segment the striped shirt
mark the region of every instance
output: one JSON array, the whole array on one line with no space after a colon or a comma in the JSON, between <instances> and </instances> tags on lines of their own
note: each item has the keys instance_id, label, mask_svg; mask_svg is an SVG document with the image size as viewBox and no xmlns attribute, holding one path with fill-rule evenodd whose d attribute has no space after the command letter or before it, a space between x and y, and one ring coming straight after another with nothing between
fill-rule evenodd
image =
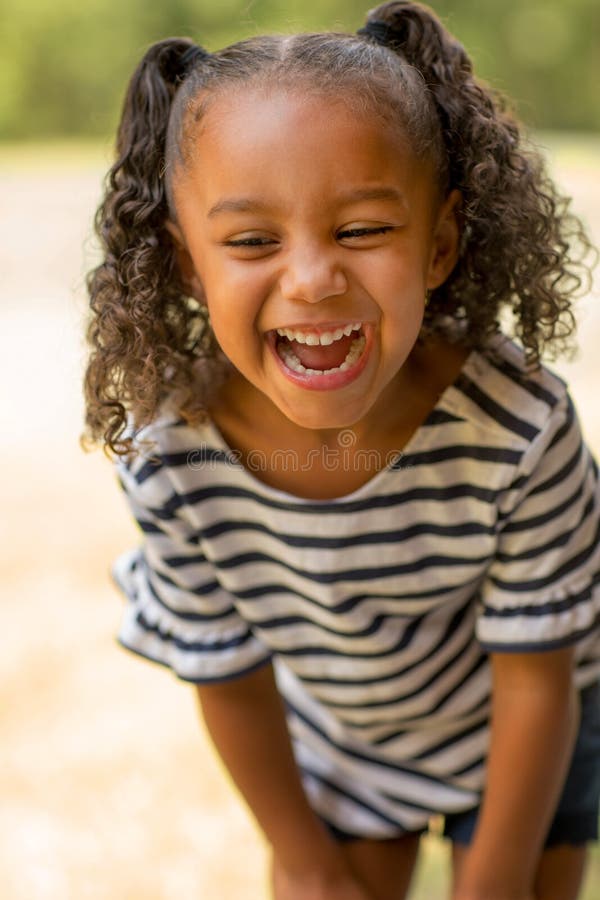
<instances>
[{"instance_id":1,"label":"striped shirt","mask_svg":"<svg viewBox=\"0 0 600 900\"><path fill-rule=\"evenodd\" d=\"M168 408L135 436L140 452L130 464L117 460L117 474L144 538L142 546L121 554L112 566L115 580L129 600L118 637L123 646L169 667L183 680L199 683L229 680L272 661L306 795L316 812L345 831L380 838L424 827L432 814L455 812L478 805L484 782L490 711L490 652L542 650L576 644L578 686L588 685L600 674L600 493L596 464L582 440L574 408L563 381L546 369L527 373L518 347L504 340L493 353L474 351L408 444L371 479L349 495L329 500L304 499L265 484L247 463L244 468L211 422L193 428ZM352 464L353 448L340 448L344 464Z\"/></svg>"}]
</instances>

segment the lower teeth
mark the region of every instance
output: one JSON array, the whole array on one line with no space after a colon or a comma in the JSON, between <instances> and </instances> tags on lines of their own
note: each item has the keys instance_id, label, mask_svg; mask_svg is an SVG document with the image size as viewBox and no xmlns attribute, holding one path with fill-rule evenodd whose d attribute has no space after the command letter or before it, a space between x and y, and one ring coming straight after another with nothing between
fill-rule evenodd
<instances>
[{"instance_id":1,"label":"lower teeth","mask_svg":"<svg viewBox=\"0 0 600 900\"><path fill-rule=\"evenodd\" d=\"M298 358L288 346L282 346L277 348L280 356L283 360L287 367L298 373L313 375L326 375L349 369L358 359L362 355L366 342L364 335L361 335L352 341L347 356L339 366L323 370L304 367Z\"/></svg>"}]
</instances>

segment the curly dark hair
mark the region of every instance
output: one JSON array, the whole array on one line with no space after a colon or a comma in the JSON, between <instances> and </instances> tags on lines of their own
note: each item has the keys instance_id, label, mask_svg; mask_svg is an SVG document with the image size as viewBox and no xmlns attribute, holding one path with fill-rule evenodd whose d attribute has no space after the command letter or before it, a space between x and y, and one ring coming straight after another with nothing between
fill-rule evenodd
<instances>
[{"instance_id":1,"label":"curly dark hair","mask_svg":"<svg viewBox=\"0 0 600 900\"><path fill-rule=\"evenodd\" d=\"M105 257L88 278L92 314L87 330L91 353L85 377L86 429L81 439L84 448L101 440L116 455L131 453L130 420L138 429L151 421L167 396L190 425L203 421L210 392L228 367L213 335L205 307L188 295L175 261L174 245L164 223L177 220L172 197L173 172L186 165L199 119L218 93L234 86L275 84L334 94L399 124L415 153L433 160L443 194L457 188L462 193L460 258L450 277L432 293L423 324L423 334L442 330L449 322L461 321L461 340L466 346L482 348L509 313L530 366L538 366L543 352L564 350L575 327L570 303L582 286L590 244L580 223L546 173L541 154L527 144L504 99L474 77L466 51L427 7L411 2L389 2L370 11L366 26L355 35L330 33L259 37L241 41L211 55L186 38L169 38L150 47L132 77L126 96L117 138L117 159L108 175L106 193L95 220Z\"/></svg>"}]
</instances>

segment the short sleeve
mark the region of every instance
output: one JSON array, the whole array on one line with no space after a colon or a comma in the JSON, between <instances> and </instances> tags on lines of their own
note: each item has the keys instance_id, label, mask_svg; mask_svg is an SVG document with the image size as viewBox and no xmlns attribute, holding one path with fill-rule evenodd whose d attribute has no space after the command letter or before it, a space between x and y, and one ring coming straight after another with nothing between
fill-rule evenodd
<instances>
[{"instance_id":1,"label":"short sleeve","mask_svg":"<svg viewBox=\"0 0 600 900\"><path fill-rule=\"evenodd\" d=\"M120 459L116 465L118 478L126 496L128 504L144 536L142 545L120 555L112 564L111 574L128 601L117 638L122 646L172 669L179 678L196 683L225 681L246 674L269 661L273 654L255 635L236 609L231 596L217 581L214 568L202 553L200 541L181 511L182 500L172 488L166 465L148 463L132 468Z\"/></svg>"},{"instance_id":2,"label":"short sleeve","mask_svg":"<svg viewBox=\"0 0 600 900\"><path fill-rule=\"evenodd\" d=\"M496 555L488 571L480 594L482 605L477 624L477 638L487 651L531 651L555 649L597 635L600 618L600 500L597 465L582 439L576 412L566 391L524 454L512 487L510 508L501 510L499 536Z\"/></svg>"}]
</instances>

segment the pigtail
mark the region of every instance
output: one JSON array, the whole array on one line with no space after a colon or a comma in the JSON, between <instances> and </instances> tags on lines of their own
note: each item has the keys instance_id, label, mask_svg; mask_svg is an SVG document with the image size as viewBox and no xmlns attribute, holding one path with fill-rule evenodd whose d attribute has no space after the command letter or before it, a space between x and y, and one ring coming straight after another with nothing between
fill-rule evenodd
<instances>
[{"instance_id":1,"label":"pigtail","mask_svg":"<svg viewBox=\"0 0 600 900\"><path fill-rule=\"evenodd\" d=\"M542 351L551 344L557 353L574 330L570 299L582 285L583 258L591 248L579 221L568 213L569 201L560 196L547 175L541 154L532 149L525 149L518 125L507 109L502 97L474 78L471 61L461 44L449 34L429 7L403 1L384 4L372 10L361 33L395 51L420 72L436 106L446 154L445 190L456 188L462 193L461 225L462 229L461 258L448 280L432 294L426 316L426 326L435 331L435 323L447 315L467 320L467 343L482 346L491 333L499 330L501 308L508 304L513 310L515 334L520 338L530 363L538 365Z\"/></svg>"},{"instance_id":2,"label":"pigtail","mask_svg":"<svg viewBox=\"0 0 600 900\"><path fill-rule=\"evenodd\" d=\"M92 349L84 381L87 432L82 439L83 446L101 436L114 453L127 453L132 439L118 440L127 423L127 405L133 406L138 422L149 422L155 414L167 384L188 391L192 381L190 361L194 354L189 335L194 333L198 347L198 333L206 330L205 312L186 297L175 263L172 241L164 226L168 216L164 174L166 137L172 101L178 88L192 68L209 55L186 38L166 39L151 46L134 72L126 94L117 137L117 159L108 174L105 196L96 216L96 230L105 256L101 263L88 277L91 314L86 336Z\"/></svg>"}]
</instances>

